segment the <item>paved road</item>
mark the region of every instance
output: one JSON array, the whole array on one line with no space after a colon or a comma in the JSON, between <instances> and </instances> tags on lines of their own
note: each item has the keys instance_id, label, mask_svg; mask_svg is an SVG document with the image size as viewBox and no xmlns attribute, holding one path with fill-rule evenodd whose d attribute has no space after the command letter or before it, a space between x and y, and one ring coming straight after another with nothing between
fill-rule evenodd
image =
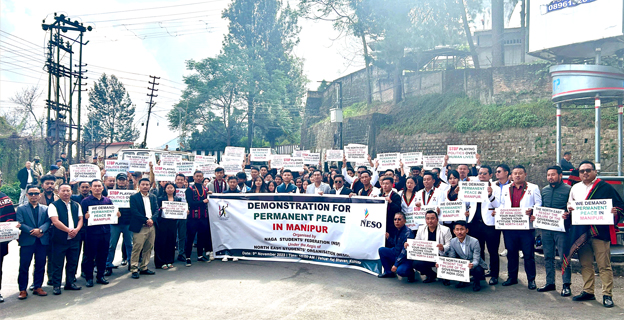
<instances>
[{"instance_id":1,"label":"paved road","mask_svg":"<svg viewBox=\"0 0 624 320\"><path fill-rule=\"evenodd\" d=\"M403 279L380 279L359 271L306 264L249 261L196 263L189 269L179 262L175 270L158 270L156 276L143 276L138 280L131 279L126 269L116 269L108 286L99 285L76 292L64 292L59 296L51 295L51 288L43 286L50 294L46 297L29 296L25 301L17 301L17 247L13 241L4 265L5 274L2 292L6 301L0 305L0 318L42 318L46 319L117 318L169 319L177 315L181 318L264 319L342 319L346 318L383 319L427 318L432 319L452 318L477 319L624 319L624 279L617 277L614 292L615 308L606 309L597 301L577 303L554 292L542 294L527 289L525 274L520 274L521 284L511 287L487 286L479 293L472 292L471 287L460 289L445 287L439 282L431 284L416 283L410 284ZM581 274L573 274L573 293L581 291ZM538 287L544 283L543 266L538 265ZM84 287L84 279L79 279L78 284ZM504 257L502 270L506 270Z\"/></svg>"}]
</instances>

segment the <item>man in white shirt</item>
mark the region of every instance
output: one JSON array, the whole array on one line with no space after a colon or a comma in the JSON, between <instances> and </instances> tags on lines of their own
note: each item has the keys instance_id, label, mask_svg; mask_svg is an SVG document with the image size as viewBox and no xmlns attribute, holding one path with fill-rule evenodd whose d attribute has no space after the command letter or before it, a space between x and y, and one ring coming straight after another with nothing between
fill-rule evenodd
<instances>
[{"instance_id":1,"label":"man in white shirt","mask_svg":"<svg viewBox=\"0 0 624 320\"><path fill-rule=\"evenodd\" d=\"M331 189L329 185L325 183L322 182L322 175L321 171L317 170L315 170L312 175L312 184L308 185L306 190L306 194L313 194L322 195L328 193Z\"/></svg>"},{"instance_id":2,"label":"man in white shirt","mask_svg":"<svg viewBox=\"0 0 624 320\"><path fill-rule=\"evenodd\" d=\"M153 275L156 273L148 269L147 266L150 260L152 250L154 245L155 235L154 223L152 218L158 210L158 203L155 195L149 193L150 187L150 181L146 178L139 179L139 193L135 194L130 197L130 204L131 218L129 230L133 232L133 246L130 265L133 279L139 279L139 274L148 275ZM141 265L139 266L139 259L142 254Z\"/></svg>"}]
</instances>

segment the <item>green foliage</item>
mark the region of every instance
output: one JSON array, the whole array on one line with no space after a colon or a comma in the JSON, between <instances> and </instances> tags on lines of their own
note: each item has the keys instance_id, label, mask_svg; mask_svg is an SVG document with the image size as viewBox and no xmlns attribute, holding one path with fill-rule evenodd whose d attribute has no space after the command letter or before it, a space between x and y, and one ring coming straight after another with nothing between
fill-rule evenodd
<instances>
[{"instance_id":1,"label":"green foliage","mask_svg":"<svg viewBox=\"0 0 624 320\"><path fill-rule=\"evenodd\" d=\"M4 193L11 198L12 202L16 205L19 201L19 199L21 192L21 190L19 186L19 181L18 183L17 181L12 184L4 184L0 187L0 191Z\"/></svg>"}]
</instances>

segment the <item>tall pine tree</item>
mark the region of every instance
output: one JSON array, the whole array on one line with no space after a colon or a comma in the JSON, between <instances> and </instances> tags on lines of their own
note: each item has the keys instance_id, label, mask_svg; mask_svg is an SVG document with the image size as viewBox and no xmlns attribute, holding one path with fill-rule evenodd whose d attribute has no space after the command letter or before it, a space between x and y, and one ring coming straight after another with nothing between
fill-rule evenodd
<instances>
[{"instance_id":1,"label":"tall pine tree","mask_svg":"<svg viewBox=\"0 0 624 320\"><path fill-rule=\"evenodd\" d=\"M132 142L139 138L139 131L133 125L135 110L129 95L121 82L112 74L109 78L106 74L102 74L89 92L88 121L85 127L84 131L85 140L90 141L102 142L105 141L109 143L116 142Z\"/></svg>"}]
</instances>

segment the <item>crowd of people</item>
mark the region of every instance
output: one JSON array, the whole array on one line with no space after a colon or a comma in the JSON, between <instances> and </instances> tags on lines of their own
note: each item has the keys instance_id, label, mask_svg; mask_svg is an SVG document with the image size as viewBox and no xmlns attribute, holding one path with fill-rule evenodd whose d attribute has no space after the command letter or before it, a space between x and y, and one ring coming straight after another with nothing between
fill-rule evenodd
<instances>
[{"instance_id":1,"label":"crowd of people","mask_svg":"<svg viewBox=\"0 0 624 320\"><path fill-rule=\"evenodd\" d=\"M33 295L47 296L42 288L45 273L54 295L61 295L62 275L65 269L64 291L82 290L77 283L77 276L84 277L86 287L109 284L108 278L119 267L127 267L133 279L156 274L148 268L153 249L155 269L174 270L176 259L188 267L192 266L192 250L196 246L197 262L211 262L214 258L208 211L209 195L217 193L302 193L330 196L334 195L380 197L387 201L386 226L386 245L378 250L383 270L379 278L406 277L408 282L416 282L418 274L425 276L423 283L437 282L436 263L407 259L408 239L436 241L439 255L468 260L474 291L480 291L482 279L490 278L489 285L499 284L500 268L499 247L502 233L508 266L507 277L502 286L518 285L519 262L522 257L529 289L544 292L556 290L555 257L558 252L562 262L562 296L571 296L570 258L577 253L582 266L583 291L572 299L576 301L595 300L593 260L597 262L602 283L603 306L612 307L613 274L610 263L610 246L616 225L624 212L624 201L612 186L598 178L595 166L591 161L583 161L575 168L579 182L572 186L563 181L563 169L559 166L549 167L545 173L549 184L541 188L527 181L526 169L519 165L512 168L503 163L493 167L486 165L446 165L426 171L416 165L406 171L402 163L399 168L377 172L378 164L368 157L369 166L350 167L344 158L340 166L307 165L300 171L278 170L268 165L252 166L247 156L239 173L227 176L220 166L213 173L195 171L191 178L178 173L174 181L155 181L151 162L149 172L120 173L114 176L107 176L104 166L100 166L104 179L87 182L68 182L66 159L62 156L45 175L38 156L18 173L22 193L17 211L6 194L0 193L0 222L17 221L21 232L19 238L19 299L27 299L31 263L34 256L33 280L30 289ZM545 258L546 283L537 289L536 281L535 246L536 230L499 230L495 228L495 217L499 208L525 208L532 222L534 205L564 210L565 232L539 230ZM439 222L439 205L445 201L457 201L461 181L488 181L488 199L483 202L464 203L466 219L451 222ZM571 225L572 202L586 199L613 199L614 224L610 226ZM118 209L118 224L89 225L89 207L113 204L108 197L109 190L134 190L129 207ZM188 208L186 219L164 219L162 207L164 201L185 202ZM438 207L427 211L424 224L411 229L406 226L406 215L421 206ZM117 245L123 235L122 260L120 266L114 266ZM0 286L3 257L8 253L8 242L0 243ZM485 262L485 250L489 252L489 263ZM468 283L460 282L455 287L466 287ZM79 260L82 272L77 275ZM450 281L442 280L444 285L450 285ZM250 180L244 170L250 170Z\"/></svg>"}]
</instances>

